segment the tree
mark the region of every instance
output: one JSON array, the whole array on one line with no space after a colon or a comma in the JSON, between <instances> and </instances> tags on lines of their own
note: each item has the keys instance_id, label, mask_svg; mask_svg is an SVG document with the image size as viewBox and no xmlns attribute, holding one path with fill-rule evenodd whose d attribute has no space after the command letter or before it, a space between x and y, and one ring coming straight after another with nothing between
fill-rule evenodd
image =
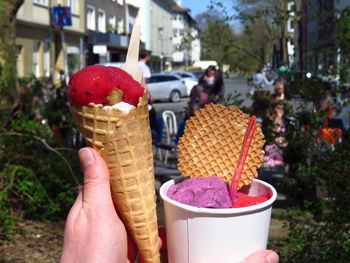
<instances>
[{"instance_id":1,"label":"tree","mask_svg":"<svg viewBox=\"0 0 350 263\"><path fill-rule=\"evenodd\" d=\"M290 0L239 0L237 5L235 8L238 14L236 17L244 24L253 24L259 21L261 25L266 28L265 35L269 41L275 42L277 39L280 46L280 56L284 62L288 63L287 38L288 38L287 31L287 23L289 18L296 15L293 9L294 8L288 9L288 3L293 2Z\"/></svg>"},{"instance_id":2,"label":"tree","mask_svg":"<svg viewBox=\"0 0 350 263\"><path fill-rule=\"evenodd\" d=\"M0 0L0 99L0 107L2 108L6 103L10 103L14 102L16 95L16 64L15 45L16 29L15 31L16 23L16 15L19 8L23 4L24 0Z\"/></svg>"},{"instance_id":3,"label":"tree","mask_svg":"<svg viewBox=\"0 0 350 263\"><path fill-rule=\"evenodd\" d=\"M251 39L248 39L248 31L241 33L235 32L233 25L229 23L228 17L216 10L213 9L196 16L196 20L201 31L201 57L205 60L216 60L220 65L225 64L233 65L245 71L251 71L256 69L261 63L262 65L261 59L252 46Z\"/></svg>"}]
</instances>

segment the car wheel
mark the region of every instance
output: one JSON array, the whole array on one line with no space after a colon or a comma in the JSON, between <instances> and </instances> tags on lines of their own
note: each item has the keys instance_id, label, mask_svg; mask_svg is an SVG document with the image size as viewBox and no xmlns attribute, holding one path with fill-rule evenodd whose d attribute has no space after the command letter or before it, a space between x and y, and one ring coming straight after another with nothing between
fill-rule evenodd
<instances>
[{"instance_id":1,"label":"car wheel","mask_svg":"<svg viewBox=\"0 0 350 263\"><path fill-rule=\"evenodd\" d=\"M181 98L181 95L179 91L175 90L173 90L170 95L170 101L173 102L179 102Z\"/></svg>"}]
</instances>

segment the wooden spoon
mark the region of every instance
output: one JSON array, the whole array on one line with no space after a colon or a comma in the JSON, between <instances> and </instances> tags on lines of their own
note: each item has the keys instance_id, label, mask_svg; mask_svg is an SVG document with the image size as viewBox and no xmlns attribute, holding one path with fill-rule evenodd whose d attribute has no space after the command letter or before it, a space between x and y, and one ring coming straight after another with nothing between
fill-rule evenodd
<instances>
[{"instance_id":1,"label":"wooden spoon","mask_svg":"<svg viewBox=\"0 0 350 263\"><path fill-rule=\"evenodd\" d=\"M134 79L140 83L141 83L142 79L142 73L138 68L139 49L140 37L140 25L134 24L133 28L128 49L126 60L124 65L122 69L129 73Z\"/></svg>"}]
</instances>

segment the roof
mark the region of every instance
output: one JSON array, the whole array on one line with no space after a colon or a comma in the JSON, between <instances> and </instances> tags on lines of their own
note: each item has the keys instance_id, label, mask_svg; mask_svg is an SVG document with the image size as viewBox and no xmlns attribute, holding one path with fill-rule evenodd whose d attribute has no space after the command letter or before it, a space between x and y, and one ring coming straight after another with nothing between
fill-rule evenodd
<instances>
[{"instance_id":1,"label":"roof","mask_svg":"<svg viewBox=\"0 0 350 263\"><path fill-rule=\"evenodd\" d=\"M173 7L172 5L172 10L179 12L188 13L188 9L186 9L178 5L174 5Z\"/></svg>"},{"instance_id":2,"label":"roof","mask_svg":"<svg viewBox=\"0 0 350 263\"><path fill-rule=\"evenodd\" d=\"M181 7L181 6L175 4L175 5L172 6L172 10L175 12L182 13L186 16L187 16L189 20L193 23L193 22L196 23L196 22L193 18L190 13L190 9Z\"/></svg>"}]
</instances>

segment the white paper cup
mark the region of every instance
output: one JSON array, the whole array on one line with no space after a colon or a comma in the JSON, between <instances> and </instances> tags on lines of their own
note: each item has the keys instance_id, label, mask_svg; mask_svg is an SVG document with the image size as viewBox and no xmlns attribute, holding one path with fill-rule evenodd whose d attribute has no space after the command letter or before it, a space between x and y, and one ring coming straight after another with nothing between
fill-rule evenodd
<instances>
[{"instance_id":1,"label":"white paper cup","mask_svg":"<svg viewBox=\"0 0 350 263\"><path fill-rule=\"evenodd\" d=\"M252 185L241 190L251 196L257 196L262 194L269 193L272 198L260 204L241 208L228 208L224 209L206 208L198 208L180 203L169 198L166 194L169 187L174 184L174 180L169 181L162 185L160 189L160 195L164 202L164 206L166 226L168 257L169 263L229 263L238 262L242 260L254 251L265 249L267 244L271 214L272 204L275 200L277 196L276 190L270 184L254 178Z\"/></svg>"}]
</instances>

